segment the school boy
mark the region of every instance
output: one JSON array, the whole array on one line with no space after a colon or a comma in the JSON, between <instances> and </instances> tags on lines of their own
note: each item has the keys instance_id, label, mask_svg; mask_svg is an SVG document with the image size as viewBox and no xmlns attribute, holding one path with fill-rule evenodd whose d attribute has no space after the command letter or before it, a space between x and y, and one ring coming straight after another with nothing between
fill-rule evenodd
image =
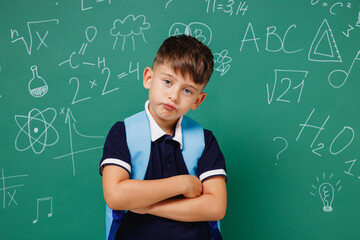
<instances>
[{"instance_id":1,"label":"school boy","mask_svg":"<svg viewBox=\"0 0 360 240\"><path fill-rule=\"evenodd\" d=\"M116 210L126 210L121 217L121 223L116 232L116 239L129 240L176 240L180 239L209 240L213 230L209 221L218 221L225 216L227 199L226 188L226 169L224 157L214 136L211 131L201 129L201 135L205 143L202 154L193 157L198 157L196 172L197 177L189 174L182 151L190 137L184 137L185 127L181 125L188 117L183 117L190 109L195 110L205 100L206 94L203 90L210 79L213 69L213 56L210 49L195 38L184 35L170 37L165 40L159 49L155 57L152 68L146 67L143 74L143 86L149 90L149 99L145 105L146 123L149 127L151 133L144 133L151 135L151 151L144 180L131 179L132 167L131 150L129 150L129 139L126 122L117 122L110 130L104 145L103 154L100 164L100 173L102 177L104 198L110 208ZM142 144L142 132L139 136L139 144Z\"/></svg>"}]
</instances>

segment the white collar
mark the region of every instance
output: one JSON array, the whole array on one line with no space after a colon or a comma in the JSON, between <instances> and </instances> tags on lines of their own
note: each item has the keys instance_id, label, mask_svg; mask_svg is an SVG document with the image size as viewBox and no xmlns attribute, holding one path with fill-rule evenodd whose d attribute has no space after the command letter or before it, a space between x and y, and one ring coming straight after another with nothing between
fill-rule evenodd
<instances>
[{"instance_id":1,"label":"white collar","mask_svg":"<svg viewBox=\"0 0 360 240\"><path fill-rule=\"evenodd\" d=\"M151 137L152 142L156 141L158 139L167 134L165 131L161 129L151 114L149 110L149 100L147 100L145 104L145 110L149 120L150 125ZM176 125L175 131L175 135L172 139L180 143L180 149L182 149L182 131L181 124L183 117L181 116L178 121Z\"/></svg>"}]
</instances>

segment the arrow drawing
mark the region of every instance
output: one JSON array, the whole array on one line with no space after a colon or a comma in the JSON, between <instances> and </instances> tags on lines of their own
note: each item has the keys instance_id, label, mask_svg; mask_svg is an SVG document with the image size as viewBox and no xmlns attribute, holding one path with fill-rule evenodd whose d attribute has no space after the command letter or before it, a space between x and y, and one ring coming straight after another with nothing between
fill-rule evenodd
<instances>
[{"instance_id":1,"label":"arrow drawing","mask_svg":"<svg viewBox=\"0 0 360 240\"><path fill-rule=\"evenodd\" d=\"M92 136L86 135L81 133L77 130L76 125L77 122L70 109L68 107L65 119L65 124L67 124L68 125L69 133L70 153L60 156L54 158L54 159L58 159L66 157L71 156L73 172L74 177L76 174L75 169L75 155L81 153L85 152L102 148L104 146L99 146L91 148L89 148L77 151L74 151L73 140L73 134L72 129L74 129L75 133L79 136L86 138L105 138L102 136Z\"/></svg>"}]
</instances>

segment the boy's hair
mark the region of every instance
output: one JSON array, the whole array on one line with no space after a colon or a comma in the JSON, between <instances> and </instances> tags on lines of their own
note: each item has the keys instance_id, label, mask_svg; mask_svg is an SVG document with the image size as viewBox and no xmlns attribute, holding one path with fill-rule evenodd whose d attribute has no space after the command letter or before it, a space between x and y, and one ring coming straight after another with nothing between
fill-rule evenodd
<instances>
[{"instance_id":1,"label":"boy's hair","mask_svg":"<svg viewBox=\"0 0 360 240\"><path fill-rule=\"evenodd\" d=\"M209 81L213 71L214 66L213 57L211 50L205 45L199 41L195 38L187 35L178 35L167 38L160 47L155 57L153 64L153 70L157 64L169 64L175 73L180 73L183 77L189 75L193 80L197 84L204 84L204 88Z\"/></svg>"}]
</instances>

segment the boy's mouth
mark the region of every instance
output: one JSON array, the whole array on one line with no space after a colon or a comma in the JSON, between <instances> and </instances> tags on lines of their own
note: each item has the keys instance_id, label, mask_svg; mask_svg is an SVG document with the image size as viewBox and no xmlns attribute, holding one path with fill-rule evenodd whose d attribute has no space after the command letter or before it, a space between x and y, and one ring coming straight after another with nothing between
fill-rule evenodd
<instances>
[{"instance_id":1,"label":"boy's mouth","mask_svg":"<svg viewBox=\"0 0 360 240\"><path fill-rule=\"evenodd\" d=\"M171 111L176 109L173 105L169 104L163 104L164 108Z\"/></svg>"}]
</instances>

